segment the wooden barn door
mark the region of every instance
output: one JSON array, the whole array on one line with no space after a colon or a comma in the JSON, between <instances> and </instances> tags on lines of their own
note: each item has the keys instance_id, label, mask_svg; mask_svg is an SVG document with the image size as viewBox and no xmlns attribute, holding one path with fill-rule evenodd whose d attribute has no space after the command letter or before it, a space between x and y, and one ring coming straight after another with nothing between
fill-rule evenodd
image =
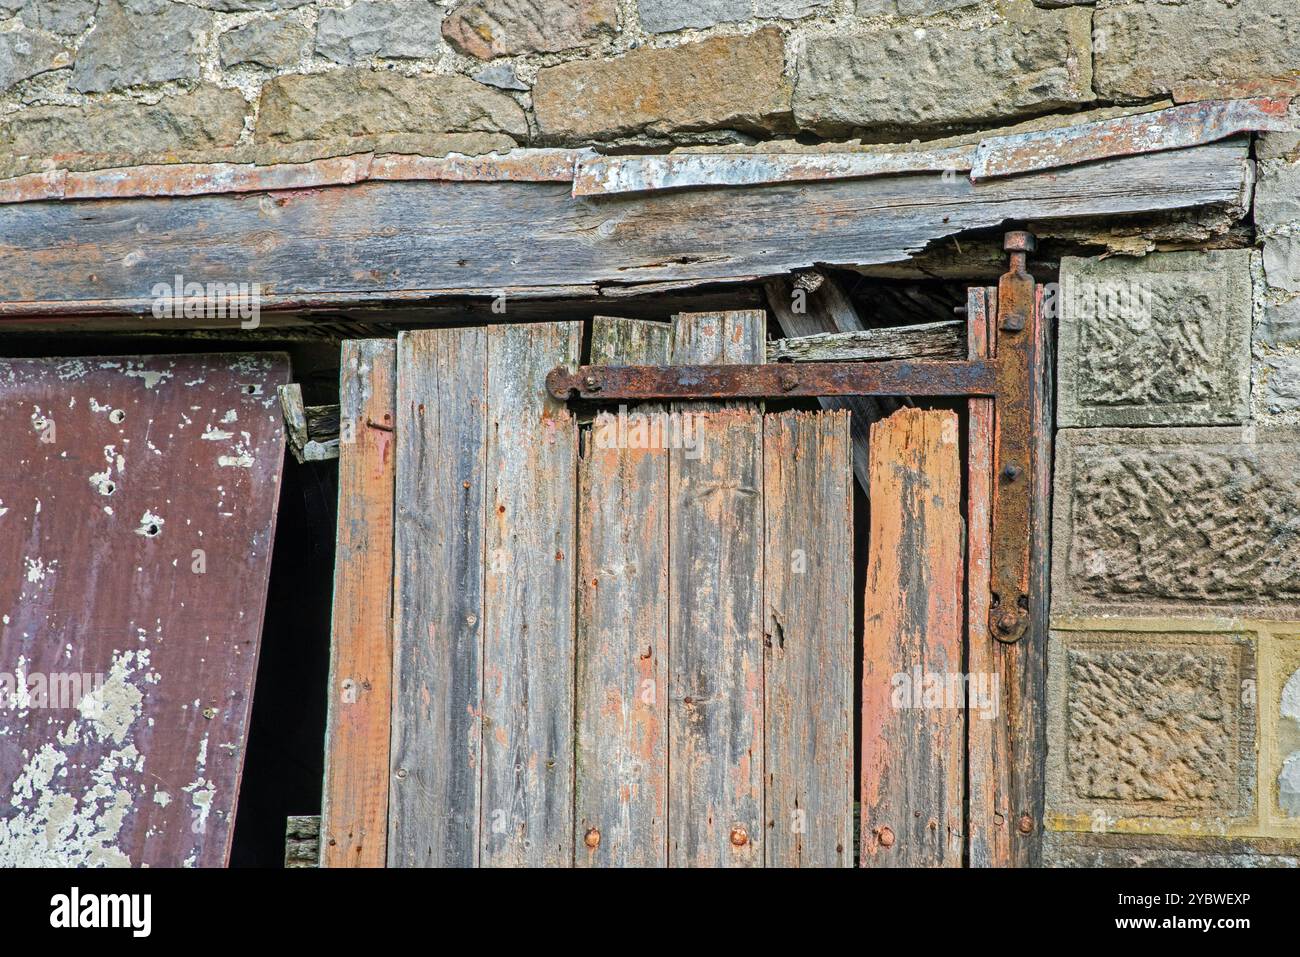
<instances>
[{"instance_id":1,"label":"wooden barn door","mask_svg":"<svg viewBox=\"0 0 1300 957\"><path fill-rule=\"evenodd\" d=\"M554 399L545 386L549 370L580 365L581 323L544 323L403 332L396 344L353 344L344 363L340 523L323 860L327 865L450 866L852 866L984 866L1023 863L1042 808L1034 803L1036 647L1001 645L989 634L994 415L991 399L972 398L964 423L952 401L932 409L906 407L871 424L868 445L869 546L861 648L854 642L854 462L847 411L768 411L757 401L645 402L586 410ZM682 314L671 324L596 317L591 328L591 366L756 365L765 362L765 313ZM969 304L972 360L993 349L986 290L974 290Z\"/></svg>"}]
</instances>

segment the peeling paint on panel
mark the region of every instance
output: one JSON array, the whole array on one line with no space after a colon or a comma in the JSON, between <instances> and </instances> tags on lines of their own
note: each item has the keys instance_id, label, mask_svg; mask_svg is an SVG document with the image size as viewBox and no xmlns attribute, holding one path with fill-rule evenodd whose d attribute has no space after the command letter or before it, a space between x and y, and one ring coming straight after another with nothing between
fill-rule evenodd
<instances>
[{"instance_id":1,"label":"peeling paint on panel","mask_svg":"<svg viewBox=\"0 0 1300 957\"><path fill-rule=\"evenodd\" d=\"M262 355L0 360L0 431L10 454L0 458L5 533L0 538L0 673L14 678L0 726L0 866L220 866L228 856L257 658L283 450L282 421L266 414L266 400L289 375L284 356ZM200 414L221 422L222 440L208 439L190 425ZM204 574L193 572L191 554L198 547L206 553ZM249 461L231 473L220 467L223 456ZM54 441L44 441L52 413L59 409ZM72 679L83 679L73 694L54 694ZM211 632L214 618L225 622L221 634Z\"/></svg>"}]
</instances>

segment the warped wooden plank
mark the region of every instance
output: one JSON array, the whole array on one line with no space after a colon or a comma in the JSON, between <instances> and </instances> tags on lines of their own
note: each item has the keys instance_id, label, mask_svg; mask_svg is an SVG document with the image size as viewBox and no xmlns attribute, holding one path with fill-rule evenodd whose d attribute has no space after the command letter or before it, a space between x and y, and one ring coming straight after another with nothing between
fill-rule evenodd
<instances>
[{"instance_id":1,"label":"warped wooden plank","mask_svg":"<svg viewBox=\"0 0 1300 957\"><path fill-rule=\"evenodd\" d=\"M484 524L487 369L487 334L481 327L402 332L397 347L397 444L394 591L393 692L388 862L390 866L475 866L479 860L482 686L483 682Z\"/></svg>"},{"instance_id":2,"label":"warped wooden plank","mask_svg":"<svg viewBox=\"0 0 1300 957\"><path fill-rule=\"evenodd\" d=\"M594 292L588 284L713 280L782 274L816 265L866 265L904 261L936 240L967 230L999 226L1010 214L1025 220L1117 215L1215 205L1243 207L1250 176L1247 142L1236 140L974 183L932 172L863 180L683 191L623 199L575 200L564 183L373 182L283 193L25 203L4 208L0 244L0 302L5 316L40 310L39 303L97 303L116 311L151 305L159 278L182 274L186 283L229 283L232 277L259 282L263 310L296 303L382 300L410 292L567 290L569 295ZM149 256L136 256L141 236L149 236ZM798 242L772 242L772 236L798 237Z\"/></svg>"},{"instance_id":3,"label":"warped wooden plank","mask_svg":"<svg viewBox=\"0 0 1300 957\"><path fill-rule=\"evenodd\" d=\"M991 498L993 486L994 402L990 399L972 399L968 401L967 520L967 669L975 685L968 694L967 720L969 800L967 828L970 867L1002 867L1011 865L1011 829L1016 826L1010 815L1009 796L1010 778L1008 765L1011 743L1008 737L1004 678L1005 648L990 632L988 623L991 604ZM974 287L968 291L968 345L970 358L988 358L997 290ZM984 701L975 700L982 692Z\"/></svg>"},{"instance_id":4,"label":"warped wooden plank","mask_svg":"<svg viewBox=\"0 0 1300 957\"><path fill-rule=\"evenodd\" d=\"M959 320L914 325L885 327L848 332L817 334L776 340L767 344L767 362L864 361L917 358L964 358L966 353L963 325Z\"/></svg>"},{"instance_id":5,"label":"warped wooden plank","mask_svg":"<svg viewBox=\"0 0 1300 957\"><path fill-rule=\"evenodd\" d=\"M392 688L392 614L396 399L396 343L392 340L345 340L341 346L339 419L344 440L339 446L339 503L336 545L321 826L321 867L381 867L386 864Z\"/></svg>"},{"instance_id":6,"label":"warped wooden plank","mask_svg":"<svg viewBox=\"0 0 1300 957\"><path fill-rule=\"evenodd\" d=\"M871 426L871 516L865 608L861 748L861 862L863 866L961 866L963 849L964 727L965 689L962 679L963 611L963 541L958 420L954 413L907 408Z\"/></svg>"},{"instance_id":7,"label":"warped wooden plank","mask_svg":"<svg viewBox=\"0 0 1300 957\"><path fill-rule=\"evenodd\" d=\"M764 670L766 809L768 823L765 861L768 866L803 867L853 866L854 705L853 484L849 412L789 412L764 416L764 579L766 625Z\"/></svg>"},{"instance_id":8,"label":"warped wooden plank","mask_svg":"<svg viewBox=\"0 0 1300 957\"><path fill-rule=\"evenodd\" d=\"M263 353L109 358L0 360L0 434L7 452L0 461L0 714L0 867L221 866L228 862L261 640L285 439L276 389L290 377L286 355Z\"/></svg>"},{"instance_id":9,"label":"warped wooden plank","mask_svg":"<svg viewBox=\"0 0 1300 957\"><path fill-rule=\"evenodd\" d=\"M816 284L814 289L804 292L800 309L796 305L798 280L787 277L776 277L763 282L768 303L785 336L802 338L817 335L831 335L862 331L866 326L847 294L833 277L818 273L812 277ZM887 405L876 397L823 397L818 400L824 410L844 409L851 412L851 434L853 445L853 467L860 487L869 494L869 426L884 414Z\"/></svg>"},{"instance_id":10,"label":"warped wooden plank","mask_svg":"<svg viewBox=\"0 0 1300 957\"><path fill-rule=\"evenodd\" d=\"M480 861L483 866L572 866L574 858L574 667L577 423L567 407L548 396L544 377L557 364L578 364L583 324L571 323L490 326L487 331L487 508L484 591L482 785Z\"/></svg>"},{"instance_id":11,"label":"warped wooden plank","mask_svg":"<svg viewBox=\"0 0 1300 957\"><path fill-rule=\"evenodd\" d=\"M762 414L758 406L693 403L677 410L692 413L694 446L670 452L669 532L670 536L669 747L669 863L673 866L761 866L763 862L763 665L762 558L763 536ZM763 362L765 314L761 311L679 314L674 327L673 364L730 364Z\"/></svg>"},{"instance_id":12,"label":"warped wooden plank","mask_svg":"<svg viewBox=\"0 0 1300 957\"><path fill-rule=\"evenodd\" d=\"M662 866L667 862L668 450L674 435L644 431L666 412L662 406L646 405L596 415L579 463L578 606L576 669L576 766L575 861L579 866ZM591 364L665 364L669 361L671 326L646 321L595 317L591 343Z\"/></svg>"}]
</instances>

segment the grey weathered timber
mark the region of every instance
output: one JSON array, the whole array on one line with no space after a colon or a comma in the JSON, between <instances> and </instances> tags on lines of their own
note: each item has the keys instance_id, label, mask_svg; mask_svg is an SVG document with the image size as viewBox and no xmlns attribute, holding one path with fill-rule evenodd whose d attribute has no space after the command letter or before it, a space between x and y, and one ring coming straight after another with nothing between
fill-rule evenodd
<instances>
[{"instance_id":1,"label":"grey weathered timber","mask_svg":"<svg viewBox=\"0 0 1300 957\"><path fill-rule=\"evenodd\" d=\"M484 567L484 519L487 386L487 332L481 327L404 332L399 338L398 363L394 661L388 862L390 866L473 866L479 861Z\"/></svg>"},{"instance_id":2,"label":"grey weathered timber","mask_svg":"<svg viewBox=\"0 0 1300 957\"><path fill-rule=\"evenodd\" d=\"M481 864L485 866L570 866L573 862L574 603L577 422L566 406L549 397L543 380L554 365L575 365L580 357L582 323L496 325L487 329L487 492L483 624Z\"/></svg>"},{"instance_id":3,"label":"grey weathered timber","mask_svg":"<svg viewBox=\"0 0 1300 957\"><path fill-rule=\"evenodd\" d=\"M764 641L766 865L810 867L853 866L853 706L854 702L853 493L852 452L847 411L812 413L794 411L764 416L764 579L766 630Z\"/></svg>"},{"instance_id":4,"label":"grey weathered timber","mask_svg":"<svg viewBox=\"0 0 1300 957\"><path fill-rule=\"evenodd\" d=\"M575 863L579 866L662 866L667 862L668 616L668 449L672 431L649 432L664 407L649 404L598 414L587 436L578 467L578 611L576 647L576 698ZM638 320L598 317L593 320L591 359L593 364L667 364L670 354L671 326Z\"/></svg>"},{"instance_id":5,"label":"grey weathered timber","mask_svg":"<svg viewBox=\"0 0 1300 957\"><path fill-rule=\"evenodd\" d=\"M965 358L964 324L958 320L905 326L885 327L848 332L816 334L776 340L767 344L767 362L851 361L856 360L871 361L914 358Z\"/></svg>"},{"instance_id":6,"label":"grey weathered timber","mask_svg":"<svg viewBox=\"0 0 1300 957\"><path fill-rule=\"evenodd\" d=\"M186 283L260 282L263 309L298 302L376 301L412 293L447 294L456 291L582 286L586 284L716 280L744 276L776 276L822 263L864 265L904 261L936 240L966 230L997 226L1010 214L1029 220L1124 214L1215 205L1242 207L1250 176L1247 144L1241 139L976 183L935 173L835 182L673 192L626 199L575 200L564 183L497 183L379 182L276 193L17 204L0 211L0 316L50 308L49 303L99 303L105 311L124 311L152 303L154 286L180 273ZM149 256L137 257L142 235L149 237Z\"/></svg>"},{"instance_id":7,"label":"grey weathered timber","mask_svg":"<svg viewBox=\"0 0 1300 957\"><path fill-rule=\"evenodd\" d=\"M758 406L693 403L676 411L693 413L694 447L670 451L669 821L669 863L674 866L761 866L763 862L763 586L762 413ZM673 364L744 364L764 361L764 312L679 314L674 330Z\"/></svg>"}]
</instances>

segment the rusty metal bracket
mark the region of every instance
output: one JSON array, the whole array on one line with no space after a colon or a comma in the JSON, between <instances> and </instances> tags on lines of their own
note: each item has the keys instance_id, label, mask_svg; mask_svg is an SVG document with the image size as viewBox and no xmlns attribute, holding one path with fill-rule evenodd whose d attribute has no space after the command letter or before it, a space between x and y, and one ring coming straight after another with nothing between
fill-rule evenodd
<instances>
[{"instance_id":1,"label":"rusty metal bracket","mask_svg":"<svg viewBox=\"0 0 1300 957\"><path fill-rule=\"evenodd\" d=\"M991 397L994 402L994 472L991 523L991 632L1000 642L1017 642L1026 632L1030 619L1029 583L1034 482L1034 431L1043 388L1043 353L1039 339L1040 288L1026 269L1027 254L1035 249L1035 238L1025 231L1007 232L1004 247L1010 254L1010 270L1001 277L998 288L998 309L990 359L859 362L825 362L700 366L606 366L556 367L547 376L547 389L558 400L604 403L656 400L756 400L780 398L873 395L940 397Z\"/></svg>"}]
</instances>

